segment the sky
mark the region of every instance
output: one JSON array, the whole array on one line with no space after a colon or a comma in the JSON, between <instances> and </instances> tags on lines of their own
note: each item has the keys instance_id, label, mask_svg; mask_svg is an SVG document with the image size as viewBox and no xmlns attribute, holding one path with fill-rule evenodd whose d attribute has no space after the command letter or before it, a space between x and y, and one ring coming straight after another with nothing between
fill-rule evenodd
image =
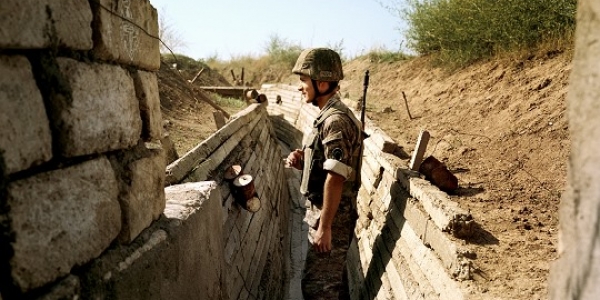
<instances>
[{"instance_id":1,"label":"sky","mask_svg":"<svg viewBox=\"0 0 600 300\"><path fill-rule=\"evenodd\" d=\"M385 49L395 51L403 49L406 44L403 37L405 26L399 16L384 8L380 2L393 3L398 0L305 0L299 1L277 0L150 0L151 4L158 10L159 16L184 43L185 47L176 47L175 52L197 59L219 58L225 60L247 55L258 56L265 54L268 43L275 36L293 45L298 45L303 48L320 47L341 48L343 57L353 57L367 53L373 49Z\"/></svg>"}]
</instances>

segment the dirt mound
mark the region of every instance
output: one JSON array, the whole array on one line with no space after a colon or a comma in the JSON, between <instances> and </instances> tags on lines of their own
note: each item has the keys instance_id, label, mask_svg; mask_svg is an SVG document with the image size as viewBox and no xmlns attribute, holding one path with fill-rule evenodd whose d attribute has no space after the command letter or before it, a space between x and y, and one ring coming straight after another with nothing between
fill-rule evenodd
<instances>
[{"instance_id":1,"label":"dirt mound","mask_svg":"<svg viewBox=\"0 0 600 300\"><path fill-rule=\"evenodd\" d=\"M187 81L193 79L192 72L181 72L162 62L160 69L157 73L159 89L159 94L163 119L165 122L165 128L170 134L170 138L180 156L189 150L212 134L216 129L212 116L212 114L205 113L216 110L207 102L212 100L209 94L199 90L195 87L197 83L191 84ZM197 79L198 84L215 85L221 85L224 80L219 74L210 71L204 76L204 72Z\"/></svg>"},{"instance_id":2,"label":"dirt mound","mask_svg":"<svg viewBox=\"0 0 600 300\"><path fill-rule=\"evenodd\" d=\"M420 130L429 130L431 137L426 157L432 155L445 163L458 178L460 187L452 197L464 207L469 209L481 227L479 235L466 243L479 255L475 261L479 272L472 288L476 298L493 299L547 299L547 280L550 264L557 256L558 205L566 182L566 167L570 146L565 99L571 67L571 53L548 52L522 59L497 60L473 65L466 69L451 73L429 67L425 58L394 64L381 65L368 61L354 61L346 66L348 77L342 88L353 100L361 96L364 70L370 69L371 79L367 100L367 115L409 152L413 150ZM408 111L403 96L403 91L406 96Z\"/></svg>"},{"instance_id":3,"label":"dirt mound","mask_svg":"<svg viewBox=\"0 0 600 300\"><path fill-rule=\"evenodd\" d=\"M570 146L565 98L571 66L571 52L552 51L519 59L502 59L476 64L465 69L450 73L431 67L425 57L394 63L379 63L366 60L349 61L344 67L346 78L341 85L341 93L356 101L361 96L364 71L370 69L371 79L367 99L367 115L410 153L413 149L420 130L429 130L431 137L426 156L431 155L446 164L459 180L459 188L452 197L464 208L469 209L480 226L479 235L465 243L478 254L474 266L478 269L476 279L469 284L475 299L547 299L547 280L550 264L557 256L558 204L566 182L566 167ZM196 144L216 129L211 115L205 113L210 107L199 101L183 100L186 88L181 86L161 67L159 79L164 116L173 119L173 129L182 138L174 143Z\"/></svg>"}]
</instances>

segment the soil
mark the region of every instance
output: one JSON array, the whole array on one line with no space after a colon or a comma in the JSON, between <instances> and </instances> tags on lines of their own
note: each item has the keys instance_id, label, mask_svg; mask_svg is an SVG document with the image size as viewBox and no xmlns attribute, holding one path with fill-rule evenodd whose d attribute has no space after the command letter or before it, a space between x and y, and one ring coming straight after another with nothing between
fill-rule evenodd
<instances>
[{"instance_id":1,"label":"soil","mask_svg":"<svg viewBox=\"0 0 600 300\"><path fill-rule=\"evenodd\" d=\"M432 156L443 162L459 181L459 187L451 197L465 209L469 209L480 228L476 236L464 243L478 255L474 262L477 270L475 278L466 284L472 292L471 299L547 299L547 280L552 262L557 258L558 210L561 195L565 188L570 144L565 97L567 92L572 54L570 50L539 53L520 58L500 58L475 64L464 69L450 72L431 67L427 57L392 63L382 63L360 58L344 64L346 78L341 85L341 94L356 102L363 93L363 78L365 69L371 71L367 99L367 116L372 120L410 154L421 130L428 130L431 136L425 157ZM212 116L205 113L214 109L200 101L190 100L187 90L168 85L171 76L159 73L159 85L164 118L171 121L171 136L179 153L183 153L210 135L216 129Z\"/></svg>"}]
</instances>

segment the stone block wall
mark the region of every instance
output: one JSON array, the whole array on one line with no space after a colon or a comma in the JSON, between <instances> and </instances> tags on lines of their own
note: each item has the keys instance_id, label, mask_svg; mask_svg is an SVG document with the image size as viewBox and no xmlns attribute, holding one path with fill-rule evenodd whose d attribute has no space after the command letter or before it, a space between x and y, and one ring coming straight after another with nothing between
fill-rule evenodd
<instances>
[{"instance_id":1,"label":"stone block wall","mask_svg":"<svg viewBox=\"0 0 600 300\"><path fill-rule=\"evenodd\" d=\"M159 146L161 118L156 74L160 61L158 47L158 16L149 1L25 0L6 0L0 7L0 124L0 292L3 299L35 298L47 295L51 299L78 294L87 288L81 282L86 276L82 270L109 249L128 246L146 228L160 217L165 207L164 182L165 158Z\"/></svg>"},{"instance_id":2,"label":"stone block wall","mask_svg":"<svg viewBox=\"0 0 600 300\"><path fill-rule=\"evenodd\" d=\"M221 223L210 229L218 236L218 240L203 240L202 243L217 243L223 246L211 254L213 261L223 265L220 271L221 293L220 298L202 297L200 299L283 299L287 296L290 270L290 244L289 225L290 199L282 161L281 151L275 130L264 105L253 104L234 116L219 130L167 167L166 183L172 188L209 180L215 183L214 193L218 194L219 209L201 208L208 214L218 215ZM262 204L258 212L250 212L236 201L234 187L225 177L226 171L233 165L241 166L243 174L248 174L252 176L256 194ZM202 272L218 272L216 268ZM167 189L167 198L171 200L171 195Z\"/></svg>"},{"instance_id":3,"label":"stone block wall","mask_svg":"<svg viewBox=\"0 0 600 300\"><path fill-rule=\"evenodd\" d=\"M357 202L358 219L355 231L355 235L348 253L351 299L468 299L470 295L467 282L471 275L471 264L474 253L462 247L462 242L453 236L453 228L458 228L457 220L470 219L470 215L446 194L414 172L408 170L408 154L402 149L384 132L367 119L364 131L370 136L365 140L361 172L362 180ZM276 131L280 140L292 149L301 147L302 136L310 132L314 120L318 113L318 108L301 102L299 93L294 85L263 85L261 92L266 94L269 100L268 111L273 123L277 125ZM360 113L354 112L359 119Z\"/></svg>"}]
</instances>

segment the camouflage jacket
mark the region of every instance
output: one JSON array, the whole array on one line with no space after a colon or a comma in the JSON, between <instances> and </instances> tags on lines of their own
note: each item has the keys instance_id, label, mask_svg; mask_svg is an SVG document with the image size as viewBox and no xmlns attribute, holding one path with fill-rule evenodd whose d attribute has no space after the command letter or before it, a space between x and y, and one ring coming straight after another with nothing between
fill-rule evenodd
<instances>
[{"instance_id":1,"label":"camouflage jacket","mask_svg":"<svg viewBox=\"0 0 600 300\"><path fill-rule=\"evenodd\" d=\"M360 140L359 131L361 127L360 123L349 108L336 95L329 100L313 123L313 129L303 145L304 155L304 164L300 192L306 196L316 205L322 204L322 198L325 179L328 172L333 172L346 178L343 190L343 196L352 197L355 193L352 188L355 181L360 179L360 173L357 167L360 156Z\"/></svg>"}]
</instances>

